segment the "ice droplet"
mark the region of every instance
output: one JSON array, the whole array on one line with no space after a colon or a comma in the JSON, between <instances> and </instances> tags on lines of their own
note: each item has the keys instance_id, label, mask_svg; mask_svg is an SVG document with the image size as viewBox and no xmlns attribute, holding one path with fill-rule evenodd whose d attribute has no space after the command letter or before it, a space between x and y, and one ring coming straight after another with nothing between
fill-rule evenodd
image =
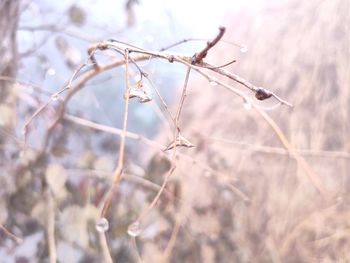
<instances>
[{"instance_id":1,"label":"ice droplet","mask_svg":"<svg viewBox=\"0 0 350 263\"><path fill-rule=\"evenodd\" d=\"M210 85L215 86L217 86L219 84L215 81L210 81Z\"/></svg>"},{"instance_id":2,"label":"ice droplet","mask_svg":"<svg viewBox=\"0 0 350 263\"><path fill-rule=\"evenodd\" d=\"M53 101L57 101L59 99L59 95L56 93L52 95L51 98Z\"/></svg>"},{"instance_id":3,"label":"ice droplet","mask_svg":"<svg viewBox=\"0 0 350 263\"><path fill-rule=\"evenodd\" d=\"M97 231L101 233L102 233L106 232L109 228L109 223L107 219L103 217L101 218L96 222L96 226L95 226Z\"/></svg>"},{"instance_id":4,"label":"ice droplet","mask_svg":"<svg viewBox=\"0 0 350 263\"><path fill-rule=\"evenodd\" d=\"M245 53L248 51L248 47L246 45L242 45L240 49L240 52Z\"/></svg>"},{"instance_id":5,"label":"ice droplet","mask_svg":"<svg viewBox=\"0 0 350 263\"><path fill-rule=\"evenodd\" d=\"M135 237L139 235L140 235L141 232L140 223L139 221L134 221L136 222L131 223L128 227L127 231L128 235L133 236L131 237Z\"/></svg>"},{"instance_id":6,"label":"ice droplet","mask_svg":"<svg viewBox=\"0 0 350 263\"><path fill-rule=\"evenodd\" d=\"M51 68L50 67L47 71L47 74L51 76L54 76L56 73L55 69Z\"/></svg>"},{"instance_id":7,"label":"ice droplet","mask_svg":"<svg viewBox=\"0 0 350 263\"><path fill-rule=\"evenodd\" d=\"M252 106L250 103L246 102L244 102L243 105L244 109L249 110L253 107Z\"/></svg>"}]
</instances>

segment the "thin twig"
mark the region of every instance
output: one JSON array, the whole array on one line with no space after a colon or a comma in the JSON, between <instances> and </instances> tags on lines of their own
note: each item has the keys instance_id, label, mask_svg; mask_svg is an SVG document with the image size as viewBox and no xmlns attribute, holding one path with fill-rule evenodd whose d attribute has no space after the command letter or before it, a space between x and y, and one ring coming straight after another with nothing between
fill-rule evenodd
<instances>
[{"instance_id":1,"label":"thin twig","mask_svg":"<svg viewBox=\"0 0 350 263\"><path fill-rule=\"evenodd\" d=\"M28 128L29 126L36 116L37 116L53 101L51 100L48 101L44 103L38 108L36 110L31 116L25 123L23 127L24 141L24 150L26 147L28 135Z\"/></svg>"},{"instance_id":2,"label":"thin twig","mask_svg":"<svg viewBox=\"0 0 350 263\"><path fill-rule=\"evenodd\" d=\"M213 69L222 68L227 67L227 66L232 64L236 62L235 58L234 60L231 61L222 65L213 67L212 68L208 67L208 68Z\"/></svg>"},{"instance_id":3,"label":"thin twig","mask_svg":"<svg viewBox=\"0 0 350 263\"><path fill-rule=\"evenodd\" d=\"M211 41L209 41L207 42L207 46L201 51L195 55L193 60L193 64L198 64L202 63L203 59L204 58L205 58L209 50L215 46L220 40L223 36L225 32L225 27L221 27L220 26L218 35Z\"/></svg>"},{"instance_id":4,"label":"thin twig","mask_svg":"<svg viewBox=\"0 0 350 263\"><path fill-rule=\"evenodd\" d=\"M129 78L129 52L130 51L126 50L125 55L125 90L125 102L124 111L123 128L121 136L120 148L119 149L118 164L114 172L113 173L113 182L110 188L103 206L101 213L101 217L105 217L106 214L110 205L114 190L116 186L120 180L122 175L124 163L125 146L125 142L127 130L128 113L129 103L129 95L130 91Z\"/></svg>"},{"instance_id":5,"label":"thin twig","mask_svg":"<svg viewBox=\"0 0 350 263\"><path fill-rule=\"evenodd\" d=\"M123 131L117 128L111 127L88 120L71 115L64 115L64 119L73 123L93 129L100 131L103 131L108 133L115 134L120 136ZM165 146L147 138L139 134L134 133L127 131L126 136L127 138L139 141L155 149L165 157L169 158L167 154L163 150ZM221 173L213 169L206 164L202 163L190 156L179 152L177 152L177 155L185 160L190 163L197 166L203 170L220 177L230 177L234 182L238 180L227 175L228 174Z\"/></svg>"},{"instance_id":6,"label":"thin twig","mask_svg":"<svg viewBox=\"0 0 350 263\"><path fill-rule=\"evenodd\" d=\"M155 198L154 198L152 202L147 209L143 212L141 214L138 219L139 223L143 217L153 208L158 201L173 172L174 172L176 165L176 157L177 143L176 143L178 135L180 130L178 124L184 102L186 96L186 92L190 73L191 69L189 66L185 77L184 86L183 88L179 105L175 118L174 123L175 126L174 131L174 135L173 139L174 141L174 145L172 157L171 161L172 165L172 167L166 175L164 179L163 183Z\"/></svg>"},{"instance_id":7,"label":"thin twig","mask_svg":"<svg viewBox=\"0 0 350 263\"><path fill-rule=\"evenodd\" d=\"M85 63L82 64L76 69L68 82L68 84L58 91L52 94L49 100L45 102L38 108L37 109L25 123L23 127L24 135L24 149L26 146L27 139L28 133L28 128L31 123L44 109L48 107L51 103L59 98L59 95L68 90L72 88L72 83L74 80L76 76L88 63L91 58L94 54L96 50L92 50L91 53Z\"/></svg>"},{"instance_id":8,"label":"thin twig","mask_svg":"<svg viewBox=\"0 0 350 263\"><path fill-rule=\"evenodd\" d=\"M187 89L189 77L191 71L191 67L188 67L185 78L184 87L183 87L180 101L179 105L175 118L175 129L180 130L179 127L179 120L184 103L185 99L187 95ZM177 134L175 134L175 139L177 138Z\"/></svg>"},{"instance_id":9,"label":"thin twig","mask_svg":"<svg viewBox=\"0 0 350 263\"><path fill-rule=\"evenodd\" d=\"M53 130L58 123L62 117L67 103L74 94L82 88L85 83L96 75L102 72L107 70L124 64L126 62L123 60L117 60L117 61L109 63L95 67L84 73L74 87L63 101L61 105L58 110L56 117L50 124L44 137L44 143L43 141L42 151L44 151L47 145L50 136ZM156 57L168 60L171 63L175 61L183 64L188 65L192 63L192 59L190 56L182 55L182 54L146 51L142 49L137 48L137 49L130 47L129 49L133 52L141 54L132 57L133 61L147 60L152 57ZM209 64L203 63L202 67L208 66L215 69L211 70L217 71L221 74L234 80L249 88L255 92L256 89L254 85L236 75L232 75L232 74L228 72ZM88 53L90 54L96 49L106 50L109 46L113 46L121 50L126 47L125 45L121 46L115 46L118 44L114 42L105 41L98 43L91 46ZM91 60L96 62L94 57L92 54ZM205 74L203 75L208 78Z\"/></svg>"},{"instance_id":10,"label":"thin twig","mask_svg":"<svg viewBox=\"0 0 350 263\"><path fill-rule=\"evenodd\" d=\"M176 160L177 145L176 141L180 130L178 124L182 109L186 96L187 89L189 77L191 71L191 67L188 67L188 69L185 78L184 85L182 91L181 97L176 116L175 117L174 141L174 145L172 157L171 162L172 167L171 168L165 176L164 180L161 187L149 206L144 210L141 213L137 219L137 222L141 222L146 215L154 208L158 201L168 182L176 167L176 163L177 159Z\"/></svg>"},{"instance_id":11,"label":"thin twig","mask_svg":"<svg viewBox=\"0 0 350 263\"><path fill-rule=\"evenodd\" d=\"M67 29L67 26L63 25L48 24L50 25L30 26L22 26L17 29L20 31L32 31L30 32L39 31L48 31L62 33L75 38L88 42L95 42L99 40L99 39L92 37L90 36L92 35L83 34L80 32L74 32Z\"/></svg>"},{"instance_id":12,"label":"thin twig","mask_svg":"<svg viewBox=\"0 0 350 263\"><path fill-rule=\"evenodd\" d=\"M6 227L1 224L0 223L0 228L6 235L12 239L18 244L22 243L23 241L23 239L19 237L18 237L14 234L9 231Z\"/></svg>"},{"instance_id":13,"label":"thin twig","mask_svg":"<svg viewBox=\"0 0 350 263\"><path fill-rule=\"evenodd\" d=\"M73 73L67 85L60 90L51 95L51 99L56 100L59 96L59 95L68 90L71 89L72 85L72 81L73 82L80 71L87 66L96 51L96 49L92 50L85 62L78 66L78 67Z\"/></svg>"},{"instance_id":14,"label":"thin twig","mask_svg":"<svg viewBox=\"0 0 350 263\"><path fill-rule=\"evenodd\" d=\"M111 255L110 252L108 245L107 239L106 237L106 233L104 232L98 232L99 236L100 246L102 250L102 253L104 261L102 262L107 263L113 263L113 260Z\"/></svg>"},{"instance_id":15,"label":"thin twig","mask_svg":"<svg viewBox=\"0 0 350 263\"><path fill-rule=\"evenodd\" d=\"M178 214L176 217L175 222L175 224L170 238L163 254L162 258L162 262L169 262L173 249L174 249L177 238L182 222L182 216Z\"/></svg>"},{"instance_id":16,"label":"thin twig","mask_svg":"<svg viewBox=\"0 0 350 263\"><path fill-rule=\"evenodd\" d=\"M300 154L298 154L288 141L283 133L276 123L271 119L268 114L260 109L253 103L251 99L247 97L244 93L238 90L233 88L225 83L213 77L210 77L204 72L200 68L193 66L194 71L195 70L208 79L208 80L213 81L237 95L241 97L245 101L251 104L256 111L270 126L274 131L282 143L282 144L291 155L301 166L304 170L314 186L325 200L330 200L330 197L318 176L307 163ZM182 62L190 66L192 65L186 62L184 61Z\"/></svg>"},{"instance_id":17,"label":"thin twig","mask_svg":"<svg viewBox=\"0 0 350 263\"><path fill-rule=\"evenodd\" d=\"M135 237L131 237L130 240L131 245L136 256L139 263L142 263L143 261L141 257L140 253L137 247L136 239Z\"/></svg>"},{"instance_id":18,"label":"thin twig","mask_svg":"<svg viewBox=\"0 0 350 263\"><path fill-rule=\"evenodd\" d=\"M165 176L164 180L157 194L154 198L151 203L147 208L142 211L137 219L138 222L141 222L155 206L157 203L168 182L176 167L176 166L173 165L170 170L169 170Z\"/></svg>"},{"instance_id":19,"label":"thin twig","mask_svg":"<svg viewBox=\"0 0 350 263\"><path fill-rule=\"evenodd\" d=\"M208 41L207 39L203 38L187 38L182 40L165 47L160 49L160 51L165 51L179 45L192 41ZM220 42L235 46L241 48L247 48L243 45L239 44L229 41L225 40L226 39L221 39Z\"/></svg>"},{"instance_id":20,"label":"thin twig","mask_svg":"<svg viewBox=\"0 0 350 263\"><path fill-rule=\"evenodd\" d=\"M161 95L159 91L156 86L150 78L150 77L147 76L146 78L148 82L152 88L156 93L161 102L161 103L166 111L169 117L173 123L175 127L175 120L170 111L167 104Z\"/></svg>"},{"instance_id":21,"label":"thin twig","mask_svg":"<svg viewBox=\"0 0 350 263\"><path fill-rule=\"evenodd\" d=\"M126 100L124 112L124 118L123 131L120 145L118 166L114 172L114 180L103 206L101 215L104 216L108 209L112 196L113 190L121 177L123 165L125 142L127 123L129 91L128 74L128 69L129 59L139 69L141 76L146 75L137 65L136 61L144 60L154 57L165 59L172 63L173 61L185 64L188 68L180 102L174 122L174 138L175 142L172 161L172 167L166 176L159 192L146 211L140 215L140 219L155 205L161 194L169 178L175 169L176 163L176 140L179 134L180 129L178 124L185 98L188 80L191 69L194 69L207 79L215 82L229 89L246 101L252 102L245 94L218 80L203 72L201 68L205 67L218 73L234 80L249 88L256 93L261 92L262 88L258 88L242 78L230 73L219 67L208 64L202 61L209 50L216 45L223 36L225 29L220 27L220 32L214 40L207 43L207 47L193 57L180 54L149 51L130 45L114 41L105 41L92 45L89 49L89 55L92 61L96 63L95 67L83 74L72 89L62 101L59 108L54 121L50 124L44 137L43 152L48 144L48 141L53 130L62 117L66 106L71 97L79 90L80 90L87 81L99 73L111 68L125 64L126 68L126 72L125 76L126 82ZM96 49L104 50L107 49L112 49L125 54L126 59L103 65L97 65L94 53ZM264 96L272 96L272 93L264 89ZM134 56L129 58L129 52L139 53L140 55Z\"/></svg>"},{"instance_id":22,"label":"thin twig","mask_svg":"<svg viewBox=\"0 0 350 263\"><path fill-rule=\"evenodd\" d=\"M47 232L49 255L50 263L56 263L57 261L56 243L55 240L55 207L53 197L51 191L47 191L48 204L47 202L48 209L48 213Z\"/></svg>"},{"instance_id":23,"label":"thin twig","mask_svg":"<svg viewBox=\"0 0 350 263\"><path fill-rule=\"evenodd\" d=\"M281 103L290 107L293 107L293 105L285 100L284 100L278 96L274 93L266 89L260 88L262 87L257 87L245 79L239 76L220 67L217 67L208 63L203 62L201 66L205 68L207 68L222 75L227 77L237 82L246 87L252 91L256 94L260 91L265 91L268 95L272 96Z\"/></svg>"},{"instance_id":24,"label":"thin twig","mask_svg":"<svg viewBox=\"0 0 350 263\"><path fill-rule=\"evenodd\" d=\"M60 104L57 110L56 117L50 122L44 135L44 137L40 152L42 156L44 154L52 133L56 126L62 118L64 114L66 106L75 93L82 89L86 82L98 74L102 72L119 66L124 65L125 61L124 59L120 59L103 65L99 65L99 67L95 67L84 73L71 89L68 92L66 97L60 101ZM147 55L140 55L135 58L134 56L134 60L144 60L150 57Z\"/></svg>"},{"instance_id":25,"label":"thin twig","mask_svg":"<svg viewBox=\"0 0 350 263\"><path fill-rule=\"evenodd\" d=\"M216 137L208 137L203 134L200 135L207 140L221 142L225 144L232 144L239 147L243 150L245 150L269 154L284 155L289 155L289 152L285 148L251 144L242 142L234 141L228 139ZM314 157L340 159L350 159L350 153L346 152L336 151L316 150L308 149L295 149L299 154L305 156L310 157Z\"/></svg>"}]
</instances>

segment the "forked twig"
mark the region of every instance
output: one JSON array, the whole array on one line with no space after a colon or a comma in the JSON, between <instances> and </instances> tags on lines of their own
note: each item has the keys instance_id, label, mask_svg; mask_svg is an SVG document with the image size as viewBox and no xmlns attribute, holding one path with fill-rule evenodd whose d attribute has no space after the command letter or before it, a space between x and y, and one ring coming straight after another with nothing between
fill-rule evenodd
<instances>
[{"instance_id":1,"label":"forked twig","mask_svg":"<svg viewBox=\"0 0 350 263\"><path fill-rule=\"evenodd\" d=\"M198 64L202 63L203 59L204 58L205 58L209 50L215 46L220 40L223 36L225 32L225 27L221 27L220 26L219 31L218 35L211 41L209 41L208 40L207 45L203 50L196 54L195 55L193 59L193 64Z\"/></svg>"},{"instance_id":2,"label":"forked twig","mask_svg":"<svg viewBox=\"0 0 350 263\"><path fill-rule=\"evenodd\" d=\"M73 95L82 88L87 81L100 73L107 70L124 64L125 60L119 60L99 66L94 55L95 50L105 50L110 48L124 53L127 48L129 52L138 53L139 55L131 57L131 60L135 65L137 61L146 60L156 57L167 60L171 63L175 61L186 65L191 64L193 67L193 57L181 54L153 51L149 51L123 42L112 40L107 41L103 41L92 45L88 48L88 53L91 60L95 65L95 67L89 70L81 76L79 81L71 89L65 99L63 99L54 120L49 126L43 140L42 152L44 152L53 129L58 123L64 114L65 106ZM202 61L201 66L217 72L218 73L226 77L230 78L248 88L254 92L256 92L257 88L247 81L240 77L225 70L220 67L206 63ZM25 127L26 132L30 122L48 105L44 105L33 114L29 121L26 122ZM220 30L219 34L209 46L213 46L213 44L220 40L225 30ZM283 100L273 93L269 92L274 97L284 104L291 106L291 104ZM207 51L208 47L205 48Z\"/></svg>"}]
</instances>

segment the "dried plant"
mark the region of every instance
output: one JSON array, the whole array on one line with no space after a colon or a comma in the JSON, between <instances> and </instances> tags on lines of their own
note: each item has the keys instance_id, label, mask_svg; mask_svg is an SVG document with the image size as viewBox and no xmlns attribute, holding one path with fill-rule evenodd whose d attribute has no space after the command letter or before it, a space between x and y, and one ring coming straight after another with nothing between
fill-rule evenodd
<instances>
[{"instance_id":1,"label":"dried plant","mask_svg":"<svg viewBox=\"0 0 350 263\"><path fill-rule=\"evenodd\" d=\"M78 124L100 129L100 125L81 120L77 121L76 117L65 117L65 108L70 99L82 88L86 82L101 73L111 68L121 66L125 66L125 90L124 97L125 101L123 123L123 127L120 133L120 144L117 165L113 173L113 181L108 192L105 196L101 213L101 217L96 224L105 231L109 228L101 226L102 223L108 224L107 215L116 187L123 176L126 137L129 135L127 129L129 105L129 100L137 98L140 103L145 103L151 101L151 97L142 88L144 80L149 81L148 73L142 70L137 62L152 59L161 59L166 60L170 63L181 63L187 67L187 71L180 100L175 115L172 115L159 92L156 92L161 102L161 106L168 113L167 117L171 122L174 132L172 142L166 147L161 148L165 151L172 151L170 157L167 153L163 153L170 161L171 167L166 173L162 184L157 194L149 205L129 227L129 233L135 233L145 217L156 205L177 165L177 159L179 155L177 148L182 147L192 148L194 144L184 137L181 132L180 119L189 84L190 71L195 71L205 78L212 85L217 85L216 89L223 87L242 99L242 103L248 104L258 113L260 117L268 123L286 149L304 170L314 186L327 201L331 198L330 194L325 190L320 180L304 160L302 156L298 154L288 141L281 130L268 114L258 107L251 98L225 81L220 79L211 73L216 73L220 76L237 82L252 91L258 100L265 100L273 97L280 104L292 107L290 103L265 88L257 87L241 77L226 70L221 66L216 66L204 61L207 54L221 39L225 32L225 28L221 27L218 34L212 41L208 41L206 46L199 52L193 55L178 54L166 51L151 51L115 40L103 41L90 46L88 60L77 69L64 87L52 95L50 100L39 108L25 124L26 137L29 126L33 119L53 101L59 101L59 105L55 116L48 126L38 158L44 154L50 140L52 133L61 120L65 118ZM105 64L100 64L95 57L97 51L104 51L113 50L120 54L124 58ZM138 72L138 81L134 84L130 83L130 67L134 67ZM92 68L79 75L82 70L86 67L90 60L93 64ZM146 143L153 147L154 143ZM237 188L236 192L242 192ZM66 91L67 95L63 96Z\"/></svg>"},{"instance_id":2,"label":"dried plant","mask_svg":"<svg viewBox=\"0 0 350 263\"><path fill-rule=\"evenodd\" d=\"M225 27L220 27L218 34L194 54L171 52L172 47L201 39L185 39L158 50L147 49L114 39L99 41L56 25L37 27L20 27L23 31L48 30L95 42L88 47L86 60L81 63L79 56L70 55L76 52L61 38L55 38L63 60L73 72L62 87L52 94L44 94L48 100L18 94L20 99L30 105L34 112L26 120L23 127L24 141L18 140L18 148L22 149L15 172L19 192L11 197L12 219L22 218L18 211L39 223L46 236L40 257L55 263L60 256L59 248L63 239L85 253L82 261L189 262L239 262L329 262L333 260L347 260L346 250L349 246L347 230L347 188L348 148L321 147L320 145L333 145L325 135L314 130L319 124L308 115L317 116L313 109L317 109L322 119L335 124L334 133L339 134L344 145L348 124L339 125L339 119L347 117L345 99L349 93L340 88L336 91L344 95L339 100L342 117L329 117L336 109L324 98L333 98L326 89L327 85L316 80L340 61L339 55L329 60L330 68L315 70L310 73L307 64L302 73L303 63L309 61L298 58L297 41L289 36L282 39L280 44L272 43L280 33L279 26L264 22L268 28L277 28L276 32L240 34L246 40L254 34L257 47L248 55L245 63L229 47L235 46L245 53L247 47L223 39L234 38ZM120 95L123 100L123 109L119 116L122 121L120 129L70 114L68 107L91 82L99 83L106 72L115 68L122 69L123 90ZM158 76L148 72L142 64L153 60L162 61L170 68L177 64L183 67L184 80L175 103L169 106L158 84L151 80ZM113 160L88 150L76 158L62 147L73 129L79 134L91 130L111 135L106 149L113 152ZM145 104L152 105L163 126L158 137L152 139L130 129L129 120L136 103L139 108ZM84 25L88 16L75 4L69 11L70 21L78 26ZM47 124L41 135L39 148L34 147L29 141L36 124L46 118ZM24 240L16 229L0 224L1 229L8 239L20 244ZM320 11L350 8L343 2L317 4ZM132 26L136 20L133 8L137 1L127 1L125 7L128 13L127 25ZM151 158L144 167L137 167L130 152L131 148L139 152L143 159ZM282 76L290 75L297 71L297 77L313 76L311 82L289 84L295 82ZM53 161L55 155L73 159L74 165L66 165ZM280 18L288 20L289 30L296 33L300 29L291 16ZM34 86L7 76L0 76L0 80L21 85ZM294 13L282 12L297 15L315 7L315 0L305 10L296 8ZM336 65L338 77L343 76L347 65ZM332 181L330 174L338 172L342 177ZM332 25L331 34L342 30L340 26ZM211 63L213 57L221 57L224 62ZM280 46L283 52L271 52L270 48ZM30 56L36 49L30 49L22 56ZM304 23L311 23L311 18L304 17ZM35 184L35 191L30 190L29 183ZM314 28L310 34L319 36ZM339 164L343 170L333 168ZM75 180L79 181L78 185L71 184ZM342 77L343 84L349 79ZM253 63L259 58L263 62ZM278 91L276 87L287 87Z\"/></svg>"}]
</instances>

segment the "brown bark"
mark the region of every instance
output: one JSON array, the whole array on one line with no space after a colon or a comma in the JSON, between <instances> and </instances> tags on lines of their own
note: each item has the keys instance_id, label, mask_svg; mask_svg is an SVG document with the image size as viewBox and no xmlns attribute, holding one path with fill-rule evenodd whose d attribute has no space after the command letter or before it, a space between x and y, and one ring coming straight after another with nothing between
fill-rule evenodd
<instances>
[{"instance_id":1,"label":"brown bark","mask_svg":"<svg viewBox=\"0 0 350 263\"><path fill-rule=\"evenodd\" d=\"M19 8L19 0L0 0L0 105L2 113L0 117L0 126L7 127L12 126L15 114L15 95L13 87L14 82L8 80L15 79L16 74L17 56L16 34L19 14L18 10Z\"/></svg>"}]
</instances>

